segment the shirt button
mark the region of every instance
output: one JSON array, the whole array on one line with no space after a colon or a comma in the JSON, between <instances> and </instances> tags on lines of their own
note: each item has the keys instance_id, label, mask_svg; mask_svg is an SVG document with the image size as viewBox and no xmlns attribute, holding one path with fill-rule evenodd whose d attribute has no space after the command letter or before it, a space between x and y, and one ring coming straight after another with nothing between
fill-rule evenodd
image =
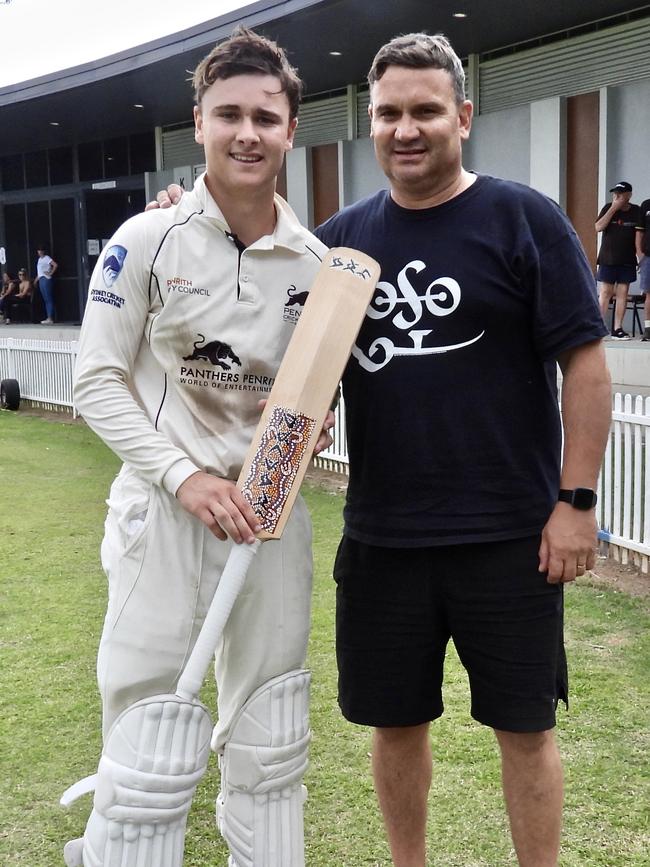
<instances>
[{"instance_id":1,"label":"shirt button","mask_svg":"<svg viewBox=\"0 0 650 867\"><path fill-rule=\"evenodd\" d=\"M241 278L242 282L248 282L248 276L244 275Z\"/></svg>"}]
</instances>

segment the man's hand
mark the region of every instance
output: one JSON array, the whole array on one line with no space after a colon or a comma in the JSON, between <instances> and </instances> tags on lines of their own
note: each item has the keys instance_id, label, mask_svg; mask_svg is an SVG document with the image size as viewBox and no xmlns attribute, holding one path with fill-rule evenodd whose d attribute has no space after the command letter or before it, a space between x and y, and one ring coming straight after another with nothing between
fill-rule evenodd
<instances>
[{"instance_id":1,"label":"man's hand","mask_svg":"<svg viewBox=\"0 0 650 867\"><path fill-rule=\"evenodd\" d=\"M623 194L619 192L614 192L612 198L612 206L610 206L616 210L620 209L625 205L626 200Z\"/></svg>"},{"instance_id":2,"label":"man's hand","mask_svg":"<svg viewBox=\"0 0 650 867\"><path fill-rule=\"evenodd\" d=\"M161 208L162 209L168 208L179 203L184 192L183 188L179 184L172 183L164 190L158 191L155 201L150 202L145 206L145 211Z\"/></svg>"},{"instance_id":3,"label":"man's hand","mask_svg":"<svg viewBox=\"0 0 650 867\"><path fill-rule=\"evenodd\" d=\"M332 410L328 410L321 432L314 448L313 455L315 456L329 447L333 442L333 438L329 431L335 426L335 415Z\"/></svg>"},{"instance_id":4,"label":"man's hand","mask_svg":"<svg viewBox=\"0 0 650 867\"><path fill-rule=\"evenodd\" d=\"M558 502L543 530L539 554L540 559L539 572L548 572L547 579L549 583L569 582L593 568L596 559L597 527L594 510L581 511L566 503Z\"/></svg>"},{"instance_id":5,"label":"man's hand","mask_svg":"<svg viewBox=\"0 0 650 867\"><path fill-rule=\"evenodd\" d=\"M328 410L327 414L323 423L322 428L317 441L314 447L313 454L314 457L329 447L333 442L333 438L329 431L335 426L335 415L333 410ZM261 413L267 403L267 399L259 399L258 404Z\"/></svg>"},{"instance_id":6,"label":"man's hand","mask_svg":"<svg viewBox=\"0 0 650 867\"><path fill-rule=\"evenodd\" d=\"M224 540L229 536L237 543L245 542L251 545L255 540L255 533L263 529L252 508L234 482L199 471L187 478L177 490L176 497L185 509L203 522L217 538Z\"/></svg>"}]
</instances>

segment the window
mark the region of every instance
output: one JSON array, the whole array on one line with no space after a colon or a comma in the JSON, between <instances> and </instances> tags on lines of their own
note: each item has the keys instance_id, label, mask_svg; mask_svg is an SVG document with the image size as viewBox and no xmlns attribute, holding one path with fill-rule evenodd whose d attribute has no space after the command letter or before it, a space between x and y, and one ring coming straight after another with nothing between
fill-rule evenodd
<instances>
[{"instance_id":1,"label":"window","mask_svg":"<svg viewBox=\"0 0 650 867\"><path fill-rule=\"evenodd\" d=\"M49 205L47 201L27 203L28 236L29 244L30 268L34 270L37 257L37 244L44 244L49 252L50 244L50 232Z\"/></svg>"},{"instance_id":2,"label":"window","mask_svg":"<svg viewBox=\"0 0 650 867\"><path fill-rule=\"evenodd\" d=\"M19 190L24 188L23 160L21 154L4 157L0 160L0 169L2 176L2 189L6 191Z\"/></svg>"},{"instance_id":3,"label":"window","mask_svg":"<svg viewBox=\"0 0 650 867\"><path fill-rule=\"evenodd\" d=\"M73 153L71 147L61 147L49 151L50 181L52 185L72 183L74 179L73 174Z\"/></svg>"},{"instance_id":4,"label":"window","mask_svg":"<svg viewBox=\"0 0 650 867\"><path fill-rule=\"evenodd\" d=\"M156 171L155 136L153 132L139 134L130 136L130 174L141 174L148 171Z\"/></svg>"},{"instance_id":5,"label":"window","mask_svg":"<svg viewBox=\"0 0 650 867\"><path fill-rule=\"evenodd\" d=\"M104 178L114 178L128 174L128 138L126 136L118 138L111 139L104 142Z\"/></svg>"},{"instance_id":6,"label":"window","mask_svg":"<svg viewBox=\"0 0 650 867\"><path fill-rule=\"evenodd\" d=\"M57 199L51 201L52 221L52 249L50 253L59 265L58 278L76 276L77 268L77 261L75 223L75 199L71 198Z\"/></svg>"},{"instance_id":7,"label":"window","mask_svg":"<svg viewBox=\"0 0 650 867\"><path fill-rule=\"evenodd\" d=\"M48 186L48 174L47 151L39 151L24 154L26 184L27 188L44 187Z\"/></svg>"},{"instance_id":8,"label":"window","mask_svg":"<svg viewBox=\"0 0 650 867\"><path fill-rule=\"evenodd\" d=\"M102 142L81 143L78 148L79 168L79 181L93 181L103 178L103 165Z\"/></svg>"},{"instance_id":9,"label":"window","mask_svg":"<svg viewBox=\"0 0 650 867\"><path fill-rule=\"evenodd\" d=\"M36 257L31 256L28 248L27 239L25 213L25 204L9 204L4 207L5 218L6 270L14 277L20 267L26 267L28 272L32 276L33 265L32 259Z\"/></svg>"}]
</instances>

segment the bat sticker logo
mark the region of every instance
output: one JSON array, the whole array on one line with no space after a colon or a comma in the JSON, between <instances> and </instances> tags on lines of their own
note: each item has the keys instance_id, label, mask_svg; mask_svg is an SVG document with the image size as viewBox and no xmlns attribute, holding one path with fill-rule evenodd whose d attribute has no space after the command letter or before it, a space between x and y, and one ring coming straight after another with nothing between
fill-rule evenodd
<instances>
[{"instance_id":1,"label":"bat sticker logo","mask_svg":"<svg viewBox=\"0 0 650 867\"><path fill-rule=\"evenodd\" d=\"M371 275L369 270L366 268L361 269L361 264L351 259L346 261L335 255L332 259L330 266L331 268L340 269L347 271L364 280L369 279Z\"/></svg>"},{"instance_id":2,"label":"bat sticker logo","mask_svg":"<svg viewBox=\"0 0 650 867\"><path fill-rule=\"evenodd\" d=\"M184 361L204 360L209 361L212 365L221 367L226 370L230 370L233 364L241 367L241 361L231 346L223 341L217 340L213 340L206 343L204 335L198 333L199 340L195 342L193 351L190 355L182 357Z\"/></svg>"},{"instance_id":3,"label":"bat sticker logo","mask_svg":"<svg viewBox=\"0 0 650 867\"><path fill-rule=\"evenodd\" d=\"M106 252L104 259L102 270L103 280L106 287L111 288L122 270L127 253L127 249L120 245L112 245Z\"/></svg>"}]
</instances>

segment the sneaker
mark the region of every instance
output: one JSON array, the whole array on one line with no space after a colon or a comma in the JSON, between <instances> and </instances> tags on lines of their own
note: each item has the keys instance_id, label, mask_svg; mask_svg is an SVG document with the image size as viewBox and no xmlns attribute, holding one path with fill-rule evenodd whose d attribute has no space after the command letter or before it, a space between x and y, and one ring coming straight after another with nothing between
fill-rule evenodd
<instances>
[{"instance_id":1,"label":"sneaker","mask_svg":"<svg viewBox=\"0 0 650 867\"><path fill-rule=\"evenodd\" d=\"M642 338L642 342L650 342L650 327L646 327L644 330L644 333Z\"/></svg>"},{"instance_id":2,"label":"sneaker","mask_svg":"<svg viewBox=\"0 0 650 867\"><path fill-rule=\"evenodd\" d=\"M612 337L619 340L629 340L630 336L621 328L614 330Z\"/></svg>"},{"instance_id":3,"label":"sneaker","mask_svg":"<svg viewBox=\"0 0 650 867\"><path fill-rule=\"evenodd\" d=\"M44 320L42 320L40 324L45 325L53 325L54 323L54 321L50 318L49 317Z\"/></svg>"}]
</instances>

